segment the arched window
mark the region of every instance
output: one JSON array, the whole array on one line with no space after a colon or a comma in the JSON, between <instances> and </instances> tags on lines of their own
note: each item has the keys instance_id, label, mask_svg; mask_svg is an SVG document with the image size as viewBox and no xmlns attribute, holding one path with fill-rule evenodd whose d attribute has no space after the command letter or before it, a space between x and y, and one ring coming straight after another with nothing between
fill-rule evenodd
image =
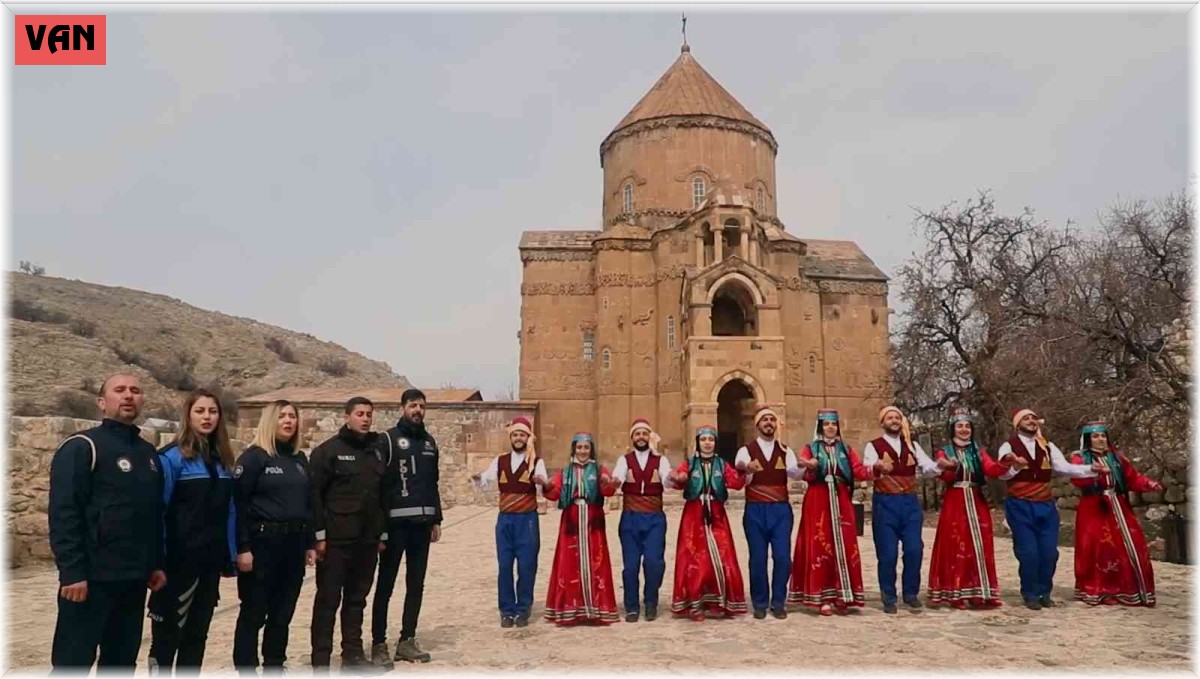
<instances>
[{"instance_id":1,"label":"arched window","mask_svg":"<svg viewBox=\"0 0 1200 679\"><path fill-rule=\"evenodd\" d=\"M602 369L608 371L611 367L611 352L607 347L602 350L601 356L602 360Z\"/></svg>"},{"instance_id":2,"label":"arched window","mask_svg":"<svg viewBox=\"0 0 1200 679\"><path fill-rule=\"evenodd\" d=\"M630 214L633 210L633 188L631 183L626 183L623 190L623 211Z\"/></svg>"},{"instance_id":3,"label":"arched window","mask_svg":"<svg viewBox=\"0 0 1200 679\"><path fill-rule=\"evenodd\" d=\"M761 213L765 211L766 207L765 198L765 191L760 185L756 191L756 210Z\"/></svg>"},{"instance_id":4,"label":"arched window","mask_svg":"<svg viewBox=\"0 0 1200 679\"><path fill-rule=\"evenodd\" d=\"M594 358L594 333L590 330L583 333L583 360L588 363L592 362Z\"/></svg>"},{"instance_id":5,"label":"arched window","mask_svg":"<svg viewBox=\"0 0 1200 679\"><path fill-rule=\"evenodd\" d=\"M706 190L704 177L694 177L692 184L693 192L693 209L699 207L703 201Z\"/></svg>"},{"instance_id":6,"label":"arched window","mask_svg":"<svg viewBox=\"0 0 1200 679\"><path fill-rule=\"evenodd\" d=\"M666 332L667 338L667 345L669 350L674 350L676 345L676 329L674 315L667 316Z\"/></svg>"}]
</instances>

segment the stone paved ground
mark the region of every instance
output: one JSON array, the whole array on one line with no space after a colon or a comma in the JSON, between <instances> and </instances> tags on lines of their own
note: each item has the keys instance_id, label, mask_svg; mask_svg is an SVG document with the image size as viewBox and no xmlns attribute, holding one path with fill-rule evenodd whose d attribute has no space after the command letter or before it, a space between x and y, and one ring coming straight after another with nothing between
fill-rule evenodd
<instances>
[{"instance_id":1,"label":"stone paved ground","mask_svg":"<svg viewBox=\"0 0 1200 679\"><path fill-rule=\"evenodd\" d=\"M662 617L653 623L617 624L601 629L561 629L539 620L526 629L500 630L495 601L494 508L462 507L446 511L444 540L433 547L419 640L435 661L403 671L552 669L566 667L616 669L631 658L653 663L652 670L683 671L695 667L724 668L783 670L813 665L813 648L832 649L842 664L854 668L1081 670L1167 670L1191 672L1191 567L1155 562L1159 605L1155 609L1093 608L1073 602L1050 611L1032 612L1018 605L1016 563L1008 540L997 539L998 570L1006 606L993 612L927 610L890 616L882 614L874 572L875 557L869 531L859 541L865 566L868 607L845 617L822 618L811 613L795 612L785 621L743 619L699 623ZM9 669L46 669L54 624L54 572L43 569L15 571L8 583L9 618L6 639ZM234 582L227 579L209 637L206 669L230 669L232 632L238 609ZM306 581L292 626L290 667L303 668L309 660L309 627L314 584ZM542 517L542 543L534 614L541 614L559 520L556 510ZM1062 548L1055 597L1065 601L1071 596L1073 550ZM620 566L615 513L610 513L609 538L619 588ZM733 516L743 568L746 550L740 527L740 509ZM679 512L671 512L668 551L672 552ZM397 626L403 599L393 598L391 618ZM926 567L935 532L925 528ZM661 593L666 608L671 589L668 583ZM669 552L667 582L674 562Z\"/></svg>"}]
</instances>

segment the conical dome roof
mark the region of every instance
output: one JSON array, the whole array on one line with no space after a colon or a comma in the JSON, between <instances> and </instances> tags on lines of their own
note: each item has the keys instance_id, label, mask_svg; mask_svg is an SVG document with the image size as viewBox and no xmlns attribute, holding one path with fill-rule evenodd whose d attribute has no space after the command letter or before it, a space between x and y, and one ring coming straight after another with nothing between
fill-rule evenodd
<instances>
[{"instance_id":1,"label":"conical dome roof","mask_svg":"<svg viewBox=\"0 0 1200 679\"><path fill-rule=\"evenodd\" d=\"M684 45L678 58L659 79L649 91L615 127L609 137L620 130L641 121L674 116L715 116L749 124L759 129L774 141L769 128L756 118L707 72L692 56L688 46Z\"/></svg>"}]
</instances>

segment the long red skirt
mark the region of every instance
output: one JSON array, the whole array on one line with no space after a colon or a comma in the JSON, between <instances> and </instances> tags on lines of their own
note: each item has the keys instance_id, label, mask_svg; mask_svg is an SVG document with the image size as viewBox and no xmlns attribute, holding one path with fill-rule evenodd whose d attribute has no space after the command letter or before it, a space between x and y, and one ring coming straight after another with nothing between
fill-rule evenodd
<instances>
[{"instance_id":1,"label":"long red skirt","mask_svg":"<svg viewBox=\"0 0 1200 679\"><path fill-rule=\"evenodd\" d=\"M810 483L803 501L799 532L797 536L787 601L813 607L831 604L840 609L850 606L863 607L865 603L854 511L846 485L837 484L836 499L832 502L828 486L824 483ZM833 530L835 512L839 530Z\"/></svg>"},{"instance_id":2,"label":"long red skirt","mask_svg":"<svg viewBox=\"0 0 1200 679\"><path fill-rule=\"evenodd\" d=\"M551 572L544 619L563 625L586 623L610 624L618 621L618 617L611 565L606 538L604 508L577 503L562 511L560 530Z\"/></svg>"},{"instance_id":3,"label":"long red skirt","mask_svg":"<svg viewBox=\"0 0 1200 679\"><path fill-rule=\"evenodd\" d=\"M1075 599L1092 605L1111 604L1154 606L1156 602L1153 570L1143 532L1124 496L1099 494L1081 497L1077 512L1075 544Z\"/></svg>"},{"instance_id":4,"label":"long red skirt","mask_svg":"<svg viewBox=\"0 0 1200 679\"><path fill-rule=\"evenodd\" d=\"M675 564L673 598L671 608L674 614L700 620L708 613L731 616L745 613L747 609L744 583L738 560L728 517L722 502L710 502L711 525L705 525L701 500L688 500L685 505L679 529Z\"/></svg>"},{"instance_id":5,"label":"long red skirt","mask_svg":"<svg viewBox=\"0 0 1200 679\"><path fill-rule=\"evenodd\" d=\"M1002 605L995 566L992 518L979 487L968 488L952 487L947 490L938 523L929 572L929 602L934 605L948 604L961 608L968 606L993 607Z\"/></svg>"}]
</instances>

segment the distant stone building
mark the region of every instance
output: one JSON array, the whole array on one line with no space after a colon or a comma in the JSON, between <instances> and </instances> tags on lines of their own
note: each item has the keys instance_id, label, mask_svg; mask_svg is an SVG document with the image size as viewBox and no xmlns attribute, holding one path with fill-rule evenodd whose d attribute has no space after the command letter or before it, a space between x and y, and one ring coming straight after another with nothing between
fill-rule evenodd
<instances>
[{"instance_id":1,"label":"distant stone building","mask_svg":"<svg viewBox=\"0 0 1200 679\"><path fill-rule=\"evenodd\" d=\"M778 218L775 164L778 145L769 128L751 114L701 67L684 44L679 58L599 145L603 171L602 228L597 231L525 231L518 246L523 267L520 345L520 399L538 403L539 450L554 467L566 460L571 434L582 429L596 434L601 459L610 462L627 447L629 422L640 415L650 418L676 456L703 422L719 426L721 454L730 455L752 435L751 413L762 403L776 408L786 422L785 439L795 446L809 439L818 407L837 407L848 421L847 434L857 447L874 428L877 409L890 398L887 278L853 241L806 240L789 233Z\"/></svg>"}]
</instances>

